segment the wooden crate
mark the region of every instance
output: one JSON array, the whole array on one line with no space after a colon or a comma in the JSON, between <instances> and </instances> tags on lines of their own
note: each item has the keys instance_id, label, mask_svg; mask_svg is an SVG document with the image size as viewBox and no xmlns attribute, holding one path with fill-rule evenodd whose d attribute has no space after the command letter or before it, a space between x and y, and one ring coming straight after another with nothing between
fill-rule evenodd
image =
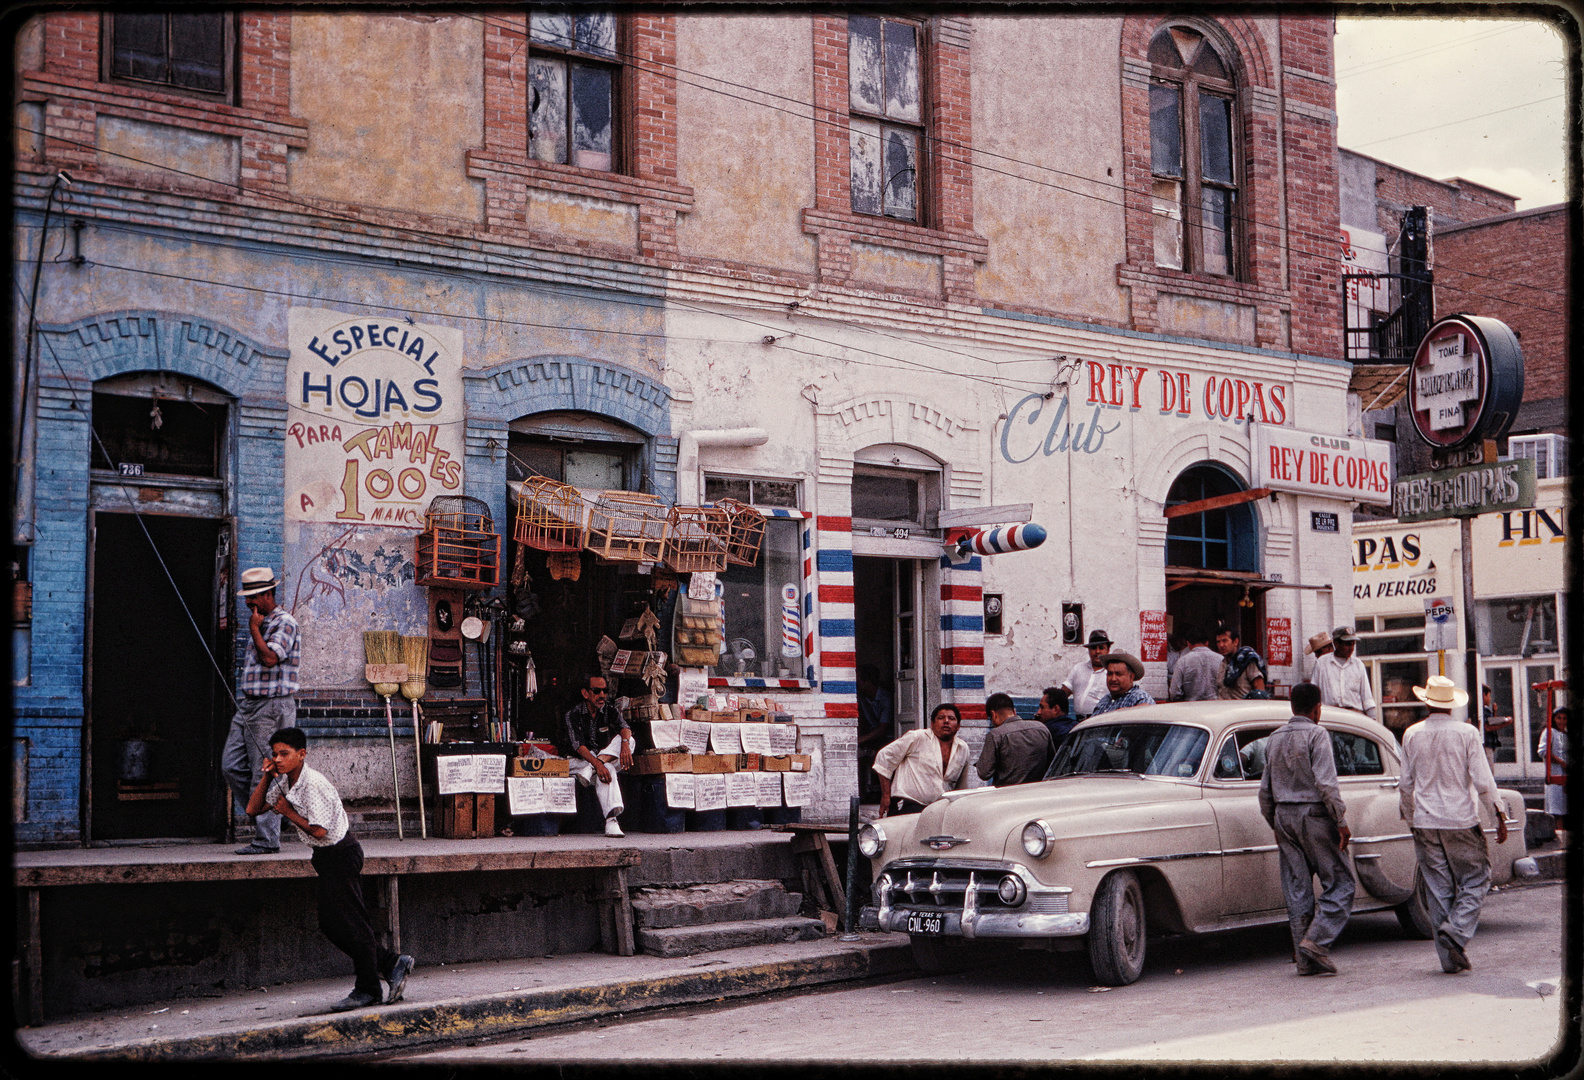
<instances>
[{"instance_id":1,"label":"wooden crate","mask_svg":"<svg viewBox=\"0 0 1584 1080\"><path fill-rule=\"evenodd\" d=\"M500 583L501 559L501 537L496 533L439 523L422 531L416 539L415 580L417 585L472 590L493 588Z\"/></svg>"},{"instance_id":2,"label":"wooden crate","mask_svg":"<svg viewBox=\"0 0 1584 1080\"><path fill-rule=\"evenodd\" d=\"M726 556L729 565L755 566L761 549L765 528L765 517L756 510L736 500L720 499L715 505L727 515Z\"/></svg>"},{"instance_id":3,"label":"wooden crate","mask_svg":"<svg viewBox=\"0 0 1584 1080\"><path fill-rule=\"evenodd\" d=\"M513 535L514 540L533 549L549 552L576 552L584 546L584 534L587 505L576 488L544 477L534 477L524 482L518 493L516 518Z\"/></svg>"},{"instance_id":4,"label":"wooden crate","mask_svg":"<svg viewBox=\"0 0 1584 1080\"><path fill-rule=\"evenodd\" d=\"M495 836L495 794L460 794L439 796L436 807L435 832L440 838L467 839Z\"/></svg>"},{"instance_id":5,"label":"wooden crate","mask_svg":"<svg viewBox=\"0 0 1584 1080\"><path fill-rule=\"evenodd\" d=\"M605 491L598 500L589 506L584 546L600 557L612 562L662 562L669 525L669 515L665 506L657 497L634 492Z\"/></svg>"},{"instance_id":6,"label":"wooden crate","mask_svg":"<svg viewBox=\"0 0 1584 1080\"><path fill-rule=\"evenodd\" d=\"M730 517L727 512L715 507L693 507L675 506L671 510L664 547L664 561L666 566L679 573L723 571L728 563L726 539L730 529Z\"/></svg>"}]
</instances>

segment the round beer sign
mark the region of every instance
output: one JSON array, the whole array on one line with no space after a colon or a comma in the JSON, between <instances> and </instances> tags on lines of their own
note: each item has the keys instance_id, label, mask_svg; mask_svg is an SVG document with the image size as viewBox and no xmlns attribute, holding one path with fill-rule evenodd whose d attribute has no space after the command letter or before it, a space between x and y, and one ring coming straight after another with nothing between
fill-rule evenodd
<instances>
[{"instance_id":1,"label":"round beer sign","mask_svg":"<svg viewBox=\"0 0 1584 1080\"><path fill-rule=\"evenodd\" d=\"M1435 323L1420 344L1409 372L1408 407L1420 437L1433 447L1445 450L1460 448L1481 439L1498 438L1510 427L1523 393L1523 359L1515 333L1501 321L1483 316L1453 315Z\"/></svg>"}]
</instances>

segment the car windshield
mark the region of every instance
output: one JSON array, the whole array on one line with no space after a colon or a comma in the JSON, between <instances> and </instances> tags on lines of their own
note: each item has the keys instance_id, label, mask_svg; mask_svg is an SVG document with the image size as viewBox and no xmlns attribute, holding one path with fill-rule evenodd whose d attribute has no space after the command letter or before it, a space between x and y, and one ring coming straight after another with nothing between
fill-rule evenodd
<instances>
[{"instance_id":1,"label":"car windshield","mask_svg":"<svg viewBox=\"0 0 1584 1080\"><path fill-rule=\"evenodd\" d=\"M1121 723L1099 726L1072 732L1062 743L1046 775L1046 779L1089 773L1121 772L1155 776L1190 777L1196 775L1208 742L1207 732L1195 727L1158 723Z\"/></svg>"}]
</instances>

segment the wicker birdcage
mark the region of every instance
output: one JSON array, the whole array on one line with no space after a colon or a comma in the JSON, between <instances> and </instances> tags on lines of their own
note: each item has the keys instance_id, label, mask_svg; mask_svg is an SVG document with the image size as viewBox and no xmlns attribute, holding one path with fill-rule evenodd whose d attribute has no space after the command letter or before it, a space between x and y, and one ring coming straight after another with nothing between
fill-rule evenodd
<instances>
[{"instance_id":1,"label":"wicker birdcage","mask_svg":"<svg viewBox=\"0 0 1584 1080\"><path fill-rule=\"evenodd\" d=\"M669 514L666 506L655 496L628 491L605 491L589 507L585 546L601 558L616 562L661 562L669 527Z\"/></svg>"},{"instance_id":2,"label":"wicker birdcage","mask_svg":"<svg viewBox=\"0 0 1584 1080\"><path fill-rule=\"evenodd\" d=\"M730 525L730 517L725 510L709 506L676 506L671 509L669 527L664 546L664 564L678 573L706 571L720 572L728 565L726 540Z\"/></svg>"},{"instance_id":3,"label":"wicker birdcage","mask_svg":"<svg viewBox=\"0 0 1584 1080\"><path fill-rule=\"evenodd\" d=\"M727 564L750 567L756 565L762 544L765 530L765 518L760 512L745 504L729 498L717 500L716 506L727 515L726 546Z\"/></svg>"},{"instance_id":4,"label":"wicker birdcage","mask_svg":"<svg viewBox=\"0 0 1584 1080\"><path fill-rule=\"evenodd\" d=\"M468 590L493 588L501 582L501 536L495 532L489 508L482 500L465 496L437 496L432 500L426 513L425 529L417 536L415 582L421 586L437 586Z\"/></svg>"},{"instance_id":5,"label":"wicker birdcage","mask_svg":"<svg viewBox=\"0 0 1584 1080\"><path fill-rule=\"evenodd\" d=\"M533 477L523 483L518 495L514 540L528 547L545 552L576 552L584 546L584 534L587 506L578 490L574 487L545 477Z\"/></svg>"}]
</instances>

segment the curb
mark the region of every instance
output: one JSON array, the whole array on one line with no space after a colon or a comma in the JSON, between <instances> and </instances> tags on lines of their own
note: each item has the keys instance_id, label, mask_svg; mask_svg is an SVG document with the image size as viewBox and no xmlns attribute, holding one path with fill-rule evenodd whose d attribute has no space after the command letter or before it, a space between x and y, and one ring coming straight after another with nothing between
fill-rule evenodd
<instances>
[{"instance_id":1,"label":"curb","mask_svg":"<svg viewBox=\"0 0 1584 1080\"><path fill-rule=\"evenodd\" d=\"M329 1018L311 1017L259 1028L176 1039L152 1039L41 1055L39 1060L168 1062L311 1057L363 1054L469 1039L490 1038L591 1019L681 1005L705 1003L817 985L917 972L909 947L889 944L831 955L643 980L385 1008Z\"/></svg>"}]
</instances>

